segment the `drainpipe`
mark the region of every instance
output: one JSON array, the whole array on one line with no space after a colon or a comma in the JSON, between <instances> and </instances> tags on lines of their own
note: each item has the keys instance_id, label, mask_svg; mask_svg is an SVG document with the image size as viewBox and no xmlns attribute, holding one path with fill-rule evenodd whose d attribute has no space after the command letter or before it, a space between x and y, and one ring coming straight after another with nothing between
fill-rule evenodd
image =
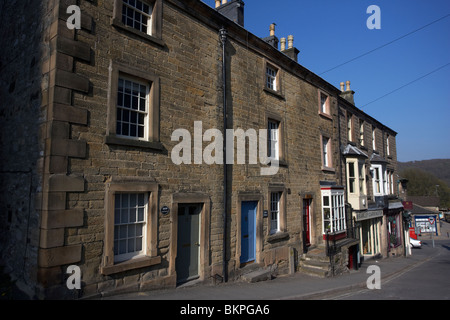
<instances>
[{"instance_id":1,"label":"drainpipe","mask_svg":"<svg viewBox=\"0 0 450 320\"><path fill-rule=\"evenodd\" d=\"M223 200L224 204L223 221L223 278L224 282L228 282L227 263L226 255L227 247L227 208L228 204L227 197L227 191L228 187L227 180L227 163L226 161L227 155L226 151L227 139L226 131L227 127L227 100L226 95L227 91L226 82L226 53L227 31L226 29L222 27L219 32L222 46L222 75L223 97L223 123L224 131L223 135L224 139L223 146L223 169L224 181Z\"/></svg>"}]
</instances>

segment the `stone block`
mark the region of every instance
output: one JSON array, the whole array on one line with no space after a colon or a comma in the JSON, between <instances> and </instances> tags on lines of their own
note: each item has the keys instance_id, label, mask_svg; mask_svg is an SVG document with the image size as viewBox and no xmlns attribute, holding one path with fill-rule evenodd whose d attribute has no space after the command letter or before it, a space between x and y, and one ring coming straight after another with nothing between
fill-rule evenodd
<instances>
[{"instance_id":1,"label":"stone block","mask_svg":"<svg viewBox=\"0 0 450 320\"><path fill-rule=\"evenodd\" d=\"M57 42L57 51L65 54L88 62L90 61L91 53L90 46L81 42L63 37L58 37Z\"/></svg>"},{"instance_id":2,"label":"stone block","mask_svg":"<svg viewBox=\"0 0 450 320\"><path fill-rule=\"evenodd\" d=\"M86 146L87 146L85 141L74 140L70 139L52 139L51 144L51 151L49 154L57 156L65 156L79 158L84 158L86 155Z\"/></svg>"},{"instance_id":3,"label":"stone block","mask_svg":"<svg viewBox=\"0 0 450 320\"><path fill-rule=\"evenodd\" d=\"M70 227L76 227L83 226L84 213L82 209L73 209L71 210L43 211L41 217L41 226L47 229L59 228Z\"/></svg>"},{"instance_id":4,"label":"stone block","mask_svg":"<svg viewBox=\"0 0 450 320\"><path fill-rule=\"evenodd\" d=\"M58 174L54 174L49 176L49 191L54 192L62 191L71 192L84 192L84 184L85 182L83 177L72 175Z\"/></svg>"},{"instance_id":5,"label":"stone block","mask_svg":"<svg viewBox=\"0 0 450 320\"><path fill-rule=\"evenodd\" d=\"M55 85L71 89L85 93L89 92L89 79L83 76L81 76L75 73L69 72L64 70L56 69L55 72Z\"/></svg>"},{"instance_id":6,"label":"stone block","mask_svg":"<svg viewBox=\"0 0 450 320\"><path fill-rule=\"evenodd\" d=\"M69 123L86 125L87 123L88 111L84 109L68 105L61 104L55 103L53 107L53 116L54 120L65 121L69 122Z\"/></svg>"},{"instance_id":7,"label":"stone block","mask_svg":"<svg viewBox=\"0 0 450 320\"><path fill-rule=\"evenodd\" d=\"M37 281L45 288L56 285L61 284L62 280L62 272L60 267L58 266L59 267L45 268L39 268L37 272Z\"/></svg>"},{"instance_id":8,"label":"stone block","mask_svg":"<svg viewBox=\"0 0 450 320\"><path fill-rule=\"evenodd\" d=\"M63 265L70 264L74 264L80 262L81 260L82 245L74 245L72 246L66 246L47 249L43 248L39 249L39 255L38 262L40 267L48 268Z\"/></svg>"},{"instance_id":9,"label":"stone block","mask_svg":"<svg viewBox=\"0 0 450 320\"><path fill-rule=\"evenodd\" d=\"M63 245L64 245L64 230L65 229L62 228L58 229L41 229L40 236L40 244L41 248L48 248L59 247Z\"/></svg>"}]
</instances>

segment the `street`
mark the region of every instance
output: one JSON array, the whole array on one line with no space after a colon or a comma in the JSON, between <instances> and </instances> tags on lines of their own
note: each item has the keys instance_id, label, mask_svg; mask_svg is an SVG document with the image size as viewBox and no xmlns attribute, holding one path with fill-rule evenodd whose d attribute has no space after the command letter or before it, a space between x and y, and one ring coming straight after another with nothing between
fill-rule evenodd
<instances>
[{"instance_id":1,"label":"street","mask_svg":"<svg viewBox=\"0 0 450 320\"><path fill-rule=\"evenodd\" d=\"M435 249L431 240L423 240L423 247L418 249L413 249L413 255L420 255L424 257L424 261L404 271L385 281L382 280L381 290L375 290L363 289L331 297L328 299L341 300L446 300L450 299L450 240L435 240Z\"/></svg>"}]
</instances>

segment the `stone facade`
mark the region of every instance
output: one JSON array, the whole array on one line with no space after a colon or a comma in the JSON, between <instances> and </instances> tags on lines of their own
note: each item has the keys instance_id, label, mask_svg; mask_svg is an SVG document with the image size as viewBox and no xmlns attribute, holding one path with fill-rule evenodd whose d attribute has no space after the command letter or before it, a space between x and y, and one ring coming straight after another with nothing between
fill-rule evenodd
<instances>
[{"instance_id":1,"label":"stone facade","mask_svg":"<svg viewBox=\"0 0 450 320\"><path fill-rule=\"evenodd\" d=\"M202 281L238 280L247 263L241 263L243 235L242 207L244 202L257 202L255 229L255 251L254 264L278 274L296 271L299 258L304 251L304 199L310 200L309 243L312 247L324 246L320 180L343 186L347 183L343 151L346 122L342 116L348 110L378 128L376 140L381 151L388 132L391 154L387 158L392 171L396 171L395 132L370 117L343 98L341 91L297 63L298 50L291 46L282 52L200 1L159 0L143 1L153 7L150 34L139 31L122 23L122 1L87 1L56 0L43 2L32 12L41 12L28 18L37 26L28 32L35 45L29 46L31 62L22 63L17 79L29 78L31 83L14 82L2 76L2 94L10 99L9 109L2 109L2 150L9 150L8 157L2 157L3 192L2 207L2 226L9 228L2 238L2 262L11 267L25 266L10 272L23 275L26 284L38 298L78 298L176 286L181 273L177 264L183 248L178 242L184 223L181 216L188 206L199 208L197 277ZM278 171L273 175L261 175L261 169L269 166L250 161L250 139L242 149L234 142L234 164L227 164L227 190L224 190L224 166L219 162L208 164L200 156L215 145L204 135L212 128L224 133L225 129L266 130L269 122L277 125ZM117 225L118 195L146 194L144 254L117 263ZM120 78L146 86L148 103L144 133L141 139L128 138L120 134L117 105ZM192 138L184 152L192 153L189 163L174 164L172 153L185 139L172 135L181 128ZM81 289L71 291L66 287L67 269L72 264L81 268ZM68 6L73 4L81 7L81 30L70 30L66 24ZM341 256L337 257L344 271L349 252L345 246ZM224 57L219 32L226 28L227 38ZM11 75L18 62L7 63L2 59L2 66ZM267 86L267 68L274 71L274 87ZM24 94L30 99L29 109L20 109ZM245 150L245 164L237 164L237 157ZM321 110L321 95L327 96L326 109ZM227 128L224 128L224 101L226 101ZM19 121L25 123L19 130L11 130ZM322 147L325 139L329 142L325 156ZM23 41L16 48L28 47Z\"/></svg>"}]
</instances>

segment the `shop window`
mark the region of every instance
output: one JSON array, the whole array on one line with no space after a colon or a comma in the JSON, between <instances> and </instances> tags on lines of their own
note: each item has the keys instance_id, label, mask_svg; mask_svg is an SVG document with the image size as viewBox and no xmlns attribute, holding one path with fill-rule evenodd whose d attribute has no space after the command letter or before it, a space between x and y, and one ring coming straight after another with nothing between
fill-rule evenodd
<instances>
[{"instance_id":1,"label":"shop window","mask_svg":"<svg viewBox=\"0 0 450 320\"><path fill-rule=\"evenodd\" d=\"M329 233L333 234L342 232L346 230L345 208L344 195L344 190L341 188L337 189L331 188L322 188L322 210L323 230L323 234Z\"/></svg>"}]
</instances>

